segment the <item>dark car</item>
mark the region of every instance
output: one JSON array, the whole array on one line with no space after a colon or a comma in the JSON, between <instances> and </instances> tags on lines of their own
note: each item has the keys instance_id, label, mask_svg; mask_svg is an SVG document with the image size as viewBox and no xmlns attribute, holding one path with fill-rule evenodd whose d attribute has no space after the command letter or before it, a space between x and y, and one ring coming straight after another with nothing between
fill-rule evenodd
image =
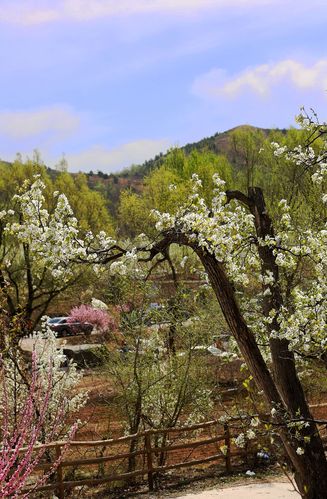
<instances>
[{"instance_id":1,"label":"dark car","mask_svg":"<svg viewBox=\"0 0 327 499\"><path fill-rule=\"evenodd\" d=\"M47 323L52 331L56 332L58 337L62 336L75 335L80 333L90 335L93 329L93 325L89 323L85 322L71 322L69 317L54 317L48 319Z\"/></svg>"}]
</instances>

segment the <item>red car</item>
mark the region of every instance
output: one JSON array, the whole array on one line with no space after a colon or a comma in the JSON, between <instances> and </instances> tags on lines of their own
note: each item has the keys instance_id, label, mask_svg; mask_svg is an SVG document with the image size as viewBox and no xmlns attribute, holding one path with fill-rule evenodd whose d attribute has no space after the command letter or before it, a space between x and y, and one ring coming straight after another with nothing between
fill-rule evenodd
<instances>
[{"instance_id":1,"label":"red car","mask_svg":"<svg viewBox=\"0 0 327 499\"><path fill-rule=\"evenodd\" d=\"M71 322L69 317L56 317L52 318L49 318L47 322L48 325L52 331L57 332L58 337L62 336L66 336L80 334L85 334L90 335L93 329L93 325L89 323L85 322L84 323L78 322Z\"/></svg>"}]
</instances>

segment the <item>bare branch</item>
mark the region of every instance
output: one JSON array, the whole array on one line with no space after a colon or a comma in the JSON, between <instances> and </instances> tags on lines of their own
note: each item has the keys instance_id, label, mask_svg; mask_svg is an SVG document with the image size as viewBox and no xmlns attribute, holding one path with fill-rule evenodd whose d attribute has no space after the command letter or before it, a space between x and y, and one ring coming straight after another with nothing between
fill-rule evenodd
<instances>
[{"instance_id":1,"label":"bare branch","mask_svg":"<svg viewBox=\"0 0 327 499\"><path fill-rule=\"evenodd\" d=\"M250 198L240 191L236 190L228 190L226 191L227 203L228 203L232 200L237 200L249 208L252 208L254 205L253 200L250 199Z\"/></svg>"}]
</instances>

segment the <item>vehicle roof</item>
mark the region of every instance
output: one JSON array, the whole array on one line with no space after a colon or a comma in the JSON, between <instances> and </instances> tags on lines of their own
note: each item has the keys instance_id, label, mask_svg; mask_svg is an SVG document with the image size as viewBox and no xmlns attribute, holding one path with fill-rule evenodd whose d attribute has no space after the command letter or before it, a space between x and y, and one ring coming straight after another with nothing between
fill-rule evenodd
<instances>
[{"instance_id":1,"label":"vehicle roof","mask_svg":"<svg viewBox=\"0 0 327 499\"><path fill-rule=\"evenodd\" d=\"M55 322L59 321L63 319L67 319L67 316L59 316L57 317L53 317L49 318L47 322L49 323L50 322Z\"/></svg>"}]
</instances>

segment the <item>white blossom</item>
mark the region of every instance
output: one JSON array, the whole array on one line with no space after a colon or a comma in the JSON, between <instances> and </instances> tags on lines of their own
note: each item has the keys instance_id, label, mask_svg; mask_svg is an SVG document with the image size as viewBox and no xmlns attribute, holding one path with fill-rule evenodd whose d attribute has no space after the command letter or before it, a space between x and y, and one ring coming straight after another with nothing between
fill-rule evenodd
<instances>
[{"instance_id":1,"label":"white blossom","mask_svg":"<svg viewBox=\"0 0 327 499\"><path fill-rule=\"evenodd\" d=\"M240 448L243 448L245 445L245 437L244 433L240 433L234 440L235 445Z\"/></svg>"},{"instance_id":2,"label":"white blossom","mask_svg":"<svg viewBox=\"0 0 327 499\"><path fill-rule=\"evenodd\" d=\"M108 306L102 301L93 297L91 301L91 306L96 309L103 310L108 310Z\"/></svg>"},{"instance_id":3,"label":"white blossom","mask_svg":"<svg viewBox=\"0 0 327 499\"><path fill-rule=\"evenodd\" d=\"M254 439L255 439L256 435L254 431L251 429L249 430L247 430L246 435L246 436L249 440Z\"/></svg>"}]
</instances>

